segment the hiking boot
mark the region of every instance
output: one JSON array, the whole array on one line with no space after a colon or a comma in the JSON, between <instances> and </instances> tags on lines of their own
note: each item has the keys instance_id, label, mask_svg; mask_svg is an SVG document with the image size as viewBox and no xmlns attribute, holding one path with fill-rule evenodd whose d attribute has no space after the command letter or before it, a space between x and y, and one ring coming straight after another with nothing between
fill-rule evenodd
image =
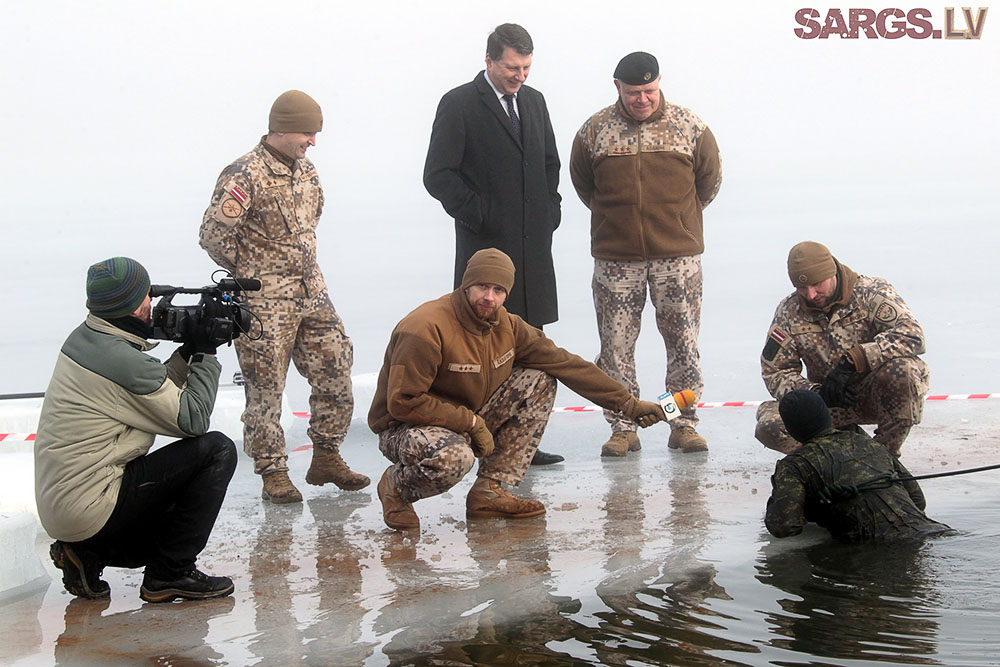
<instances>
[{"instance_id":1,"label":"hiking boot","mask_svg":"<svg viewBox=\"0 0 1000 667\"><path fill-rule=\"evenodd\" d=\"M539 501L519 498L502 488L500 482L489 478L479 477L467 496L467 518L484 518L497 517L513 519L521 519L537 517L545 514L545 507Z\"/></svg>"},{"instance_id":2,"label":"hiking boot","mask_svg":"<svg viewBox=\"0 0 1000 667\"><path fill-rule=\"evenodd\" d=\"M668 442L668 448L673 449L679 449L685 453L704 451L708 449L707 442L693 427L684 425L676 428L672 429Z\"/></svg>"},{"instance_id":3,"label":"hiking boot","mask_svg":"<svg viewBox=\"0 0 1000 667\"><path fill-rule=\"evenodd\" d=\"M303 498L301 494L289 479L287 471L283 470L264 472L262 476L263 481L262 498L276 504L283 504L301 502Z\"/></svg>"},{"instance_id":4,"label":"hiking boot","mask_svg":"<svg viewBox=\"0 0 1000 667\"><path fill-rule=\"evenodd\" d=\"M639 451L641 447L640 441L636 432L624 430L626 431L615 431L606 443L602 446L601 457L625 457L629 451Z\"/></svg>"},{"instance_id":5,"label":"hiking boot","mask_svg":"<svg viewBox=\"0 0 1000 667\"><path fill-rule=\"evenodd\" d=\"M107 582L100 579L103 568L94 555L87 550L74 547L67 543L60 541L55 541L50 547L50 556L56 567L63 572L62 580L66 590L77 597L92 599L106 598L110 596L110 587Z\"/></svg>"},{"instance_id":6,"label":"hiking boot","mask_svg":"<svg viewBox=\"0 0 1000 667\"><path fill-rule=\"evenodd\" d=\"M311 464L306 474L305 479L308 484L320 486L328 482L332 482L341 489L348 490L358 490L370 485L369 477L351 470L347 463L342 459L338 449L314 446Z\"/></svg>"},{"instance_id":7,"label":"hiking boot","mask_svg":"<svg viewBox=\"0 0 1000 667\"><path fill-rule=\"evenodd\" d=\"M176 579L168 581L160 580L145 574L140 590L140 598L145 601L155 603L172 601L176 599L193 600L199 600L223 597L231 594L235 588L230 578L222 576L210 576L196 569L192 569Z\"/></svg>"},{"instance_id":8,"label":"hiking boot","mask_svg":"<svg viewBox=\"0 0 1000 667\"><path fill-rule=\"evenodd\" d=\"M398 494L392 474L394 467L390 465L384 472L377 486L377 494L382 504L384 521L388 527L400 531L419 530L419 519L414 510L412 504L403 500Z\"/></svg>"}]
</instances>

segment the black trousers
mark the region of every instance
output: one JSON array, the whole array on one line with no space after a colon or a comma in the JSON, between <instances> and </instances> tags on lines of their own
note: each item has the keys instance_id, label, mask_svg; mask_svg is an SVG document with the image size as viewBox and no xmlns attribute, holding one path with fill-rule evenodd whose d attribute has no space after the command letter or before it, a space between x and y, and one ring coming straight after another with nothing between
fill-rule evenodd
<instances>
[{"instance_id":1,"label":"black trousers","mask_svg":"<svg viewBox=\"0 0 1000 667\"><path fill-rule=\"evenodd\" d=\"M93 553L103 565L130 568L145 567L149 576L164 580L173 580L195 567L197 557L206 545L215 523L237 463L237 453L233 441L220 432L211 432L201 436L179 440L129 462L126 466L115 508L103 528L92 537L74 544Z\"/></svg>"}]
</instances>

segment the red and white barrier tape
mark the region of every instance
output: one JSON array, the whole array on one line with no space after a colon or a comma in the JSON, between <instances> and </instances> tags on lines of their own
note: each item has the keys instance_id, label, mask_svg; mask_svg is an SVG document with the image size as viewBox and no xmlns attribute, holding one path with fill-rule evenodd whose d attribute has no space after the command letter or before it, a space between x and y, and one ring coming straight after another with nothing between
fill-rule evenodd
<instances>
[{"instance_id":1,"label":"red and white barrier tape","mask_svg":"<svg viewBox=\"0 0 1000 667\"><path fill-rule=\"evenodd\" d=\"M983 399L995 399L1000 398L1000 393L981 393L974 394L928 395L925 400L930 401L976 400ZM725 401L723 402L701 402L697 404L697 408L742 407L756 407L765 401ZM36 433L0 433L0 444L12 442L20 442L35 441ZM597 412L603 410L599 407L591 405L554 407L552 413L568 413ZM310 418L310 412L293 412L294 416L300 418Z\"/></svg>"}]
</instances>

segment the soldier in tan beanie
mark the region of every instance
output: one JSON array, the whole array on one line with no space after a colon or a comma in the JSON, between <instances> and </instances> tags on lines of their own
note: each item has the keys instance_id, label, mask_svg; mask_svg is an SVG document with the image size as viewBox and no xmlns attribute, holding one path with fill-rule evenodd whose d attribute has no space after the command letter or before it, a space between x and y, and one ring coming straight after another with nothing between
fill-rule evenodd
<instances>
[{"instance_id":1,"label":"soldier in tan beanie","mask_svg":"<svg viewBox=\"0 0 1000 667\"><path fill-rule=\"evenodd\" d=\"M876 424L874 438L897 456L911 426L921 421L924 398L929 389L928 367L919 357L925 350L924 334L918 321L894 288L886 280L859 275L838 261L824 245L807 240L794 246L788 254L787 271L795 290L778 305L761 357L762 375L770 394L777 400L796 389L816 390L830 410L834 428L856 427L862 424ZM790 436L783 425L775 401L764 402L757 411L756 438L768 447L787 454L801 445Z\"/></svg>"},{"instance_id":2,"label":"soldier in tan beanie","mask_svg":"<svg viewBox=\"0 0 1000 667\"><path fill-rule=\"evenodd\" d=\"M350 375L354 348L332 303L317 259L316 230L325 200L317 170L306 156L324 122L318 102L304 92L291 90L281 94L271 106L267 133L253 150L226 168L221 174L201 227L200 241L213 260L236 276L261 279L262 291L249 294L249 306L261 319L264 334L257 341L243 337L235 344L245 382L244 451L254 459L255 472L263 477L263 497L275 503L301 502L302 495L289 479L284 434L280 423L282 395L291 359L311 386L309 436L313 444L313 457L305 481L316 486L331 482L348 491L367 487L370 478L351 470L338 452L352 419L353 401Z\"/></svg>"},{"instance_id":3,"label":"soldier in tan beanie","mask_svg":"<svg viewBox=\"0 0 1000 667\"><path fill-rule=\"evenodd\" d=\"M501 485L517 485L526 472L550 416L558 380L586 398L645 427L666 418L659 404L639 400L590 362L559 348L539 330L505 309L504 303L515 282L515 266L507 255L492 247L477 252L469 259L459 287L452 292L416 308L395 327L389 342L368 419L370 428L379 436L379 449L392 463L383 474L377 488L387 526L399 530L419 529L419 520L413 508L414 501L443 493L457 484L480 458L477 479L465 501L468 519L495 517L521 519L542 516L546 510L540 502L516 497Z\"/></svg>"}]
</instances>

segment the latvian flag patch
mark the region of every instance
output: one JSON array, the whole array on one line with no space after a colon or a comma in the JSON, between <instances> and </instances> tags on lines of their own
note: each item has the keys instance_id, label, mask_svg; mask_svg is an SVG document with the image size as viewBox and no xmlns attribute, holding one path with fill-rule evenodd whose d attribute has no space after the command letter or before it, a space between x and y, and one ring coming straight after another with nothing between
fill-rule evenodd
<instances>
[{"instance_id":1,"label":"latvian flag patch","mask_svg":"<svg viewBox=\"0 0 1000 667\"><path fill-rule=\"evenodd\" d=\"M788 336L787 334L777 327L775 327L770 331L769 337L778 343L783 344L787 340Z\"/></svg>"},{"instance_id":2,"label":"latvian flag patch","mask_svg":"<svg viewBox=\"0 0 1000 667\"><path fill-rule=\"evenodd\" d=\"M233 186L231 190L230 189L230 194L235 198L242 204L246 204L249 198L244 192L242 192L238 186Z\"/></svg>"}]
</instances>

